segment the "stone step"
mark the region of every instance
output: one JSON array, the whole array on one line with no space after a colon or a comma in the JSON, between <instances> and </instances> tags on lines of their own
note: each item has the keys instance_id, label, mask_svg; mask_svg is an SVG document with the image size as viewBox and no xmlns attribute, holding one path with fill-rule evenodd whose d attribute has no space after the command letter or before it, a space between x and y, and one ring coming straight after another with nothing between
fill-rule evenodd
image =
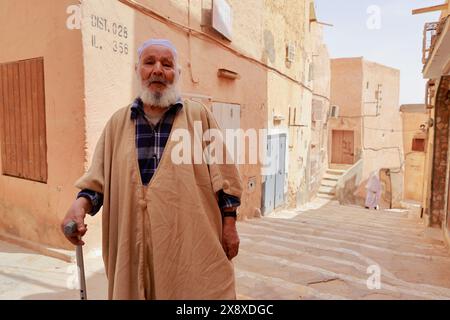
<instances>
[{"instance_id":1,"label":"stone step","mask_svg":"<svg viewBox=\"0 0 450 320\"><path fill-rule=\"evenodd\" d=\"M337 181L340 177L339 175L329 174L324 174L323 179L330 180L332 180Z\"/></svg>"},{"instance_id":2,"label":"stone step","mask_svg":"<svg viewBox=\"0 0 450 320\"><path fill-rule=\"evenodd\" d=\"M317 196L318 198L331 200L335 199L335 196L334 195L326 194L318 193Z\"/></svg>"},{"instance_id":3,"label":"stone step","mask_svg":"<svg viewBox=\"0 0 450 320\"><path fill-rule=\"evenodd\" d=\"M347 170L351 168L352 166L352 164L330 164L329 167L329 169L338 170Z\"/></svg>"},{"instance_id":4,"label":"stone step","mask_svg":"<svg viewBox=\"0 0 450 320\"><path fill-rule=\"evenodd\" d=\"M323 179L321 182L321 186L334 187L338 186L337 185L337 179L330 180L328 179Z\"/></svg>"},{"instance_id":5,"label":"stone step","mask_svg":"<svg viewBox=\"0 0 450 320\"><path fill-rule=\"evenodd\" d=\"M347 171L345 170L331 169L327 169L326 172L327 174L336 175L340 176L341 175L345 173Z\"/></svg>"},{"instance_id":6,"label":"stone step","mask_svg":"<svg viewBox=\"0 0 450 320\"><path fill-rule=\"evenodd\" d=\"M325 186L321 186L318 191L318 193L322 194L335 195L335 188L333 187Z\"/></svg>"}]
</instances>

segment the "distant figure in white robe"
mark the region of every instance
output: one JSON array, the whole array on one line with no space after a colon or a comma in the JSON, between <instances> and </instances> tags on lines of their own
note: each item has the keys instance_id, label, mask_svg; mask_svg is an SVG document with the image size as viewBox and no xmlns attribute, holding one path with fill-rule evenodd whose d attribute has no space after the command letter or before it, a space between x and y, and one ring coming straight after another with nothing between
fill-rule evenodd
<instances>
[{"instance_id":1,"label":"distant figure in white robe","mask_svg":"<svg viewBox=\"0 0 450 320\"><path fill-rule=\"evenodd\" d=\"M371 174L366 185L366 193L365 208L370 209L374 209L378 210L381 196L381 184L379 176L379 171L375 171L371 173Z\"/></svg>"}]
</instances>

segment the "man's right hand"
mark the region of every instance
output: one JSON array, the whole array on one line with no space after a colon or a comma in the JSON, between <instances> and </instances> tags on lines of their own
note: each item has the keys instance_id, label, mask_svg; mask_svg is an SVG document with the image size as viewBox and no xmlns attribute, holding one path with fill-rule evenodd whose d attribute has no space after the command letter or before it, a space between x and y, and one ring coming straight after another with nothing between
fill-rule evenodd
<instances>
[{"instance_id":1,"label":"man's right hand","mask_svg":"<svg viewBox=\"0 0 450 320\"><path fill-rule=\"evenodd\" d=\"M77 233L73 235L69 236L65 235L70 242L75 245L85 245L81 238L87 231L87 226L84 222L85 216L86 216L86 212L90 212L92 206L90 201L84 197L80 197L73 202L61 224L61 229L64 234L64 226L71 221L75 221L77 225Z\"/></svg>"}]
</instances>

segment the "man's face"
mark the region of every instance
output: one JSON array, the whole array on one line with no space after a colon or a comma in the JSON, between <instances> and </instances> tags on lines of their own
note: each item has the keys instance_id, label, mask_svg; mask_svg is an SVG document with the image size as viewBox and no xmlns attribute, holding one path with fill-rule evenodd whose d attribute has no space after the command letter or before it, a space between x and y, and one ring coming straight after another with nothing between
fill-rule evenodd
<instances>
[{"instance_id":1,"label":"man's face","mask_svg":"<svg viewBox=\"0 0 450 320\"><path fill-rule=\"evenodd\" d=\"M140 61L137 72L139 73L142 87L147 89L156 97L161 97L167 88L173 84L176 77L176 68L174 58L171 50L163 46L153 45L148 47L142 52Z\"/></svg>"}]
</instances>

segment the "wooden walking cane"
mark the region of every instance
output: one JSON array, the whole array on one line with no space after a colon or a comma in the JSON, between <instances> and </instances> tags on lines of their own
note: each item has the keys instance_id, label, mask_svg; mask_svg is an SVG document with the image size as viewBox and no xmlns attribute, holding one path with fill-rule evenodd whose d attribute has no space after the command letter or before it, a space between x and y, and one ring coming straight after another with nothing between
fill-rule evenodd
<instances>
[{"instance_id":1,"label":"wooden walking cane","mask_svg":"<svg viewBox=\"0 0 450 320\"><path fill-rule=\"evenodd\" d=\"M85 277L84 266L83 254L82 247L81 245L77 245L76 248L76 257L78 273L79 282L80 290L80 299L83 300L87 300L87 294ZM64 234L68 236L74 236L77 232L77 225L75 221L71 221L65 225L64 228Z\"/></svg>"}]
</instances>

